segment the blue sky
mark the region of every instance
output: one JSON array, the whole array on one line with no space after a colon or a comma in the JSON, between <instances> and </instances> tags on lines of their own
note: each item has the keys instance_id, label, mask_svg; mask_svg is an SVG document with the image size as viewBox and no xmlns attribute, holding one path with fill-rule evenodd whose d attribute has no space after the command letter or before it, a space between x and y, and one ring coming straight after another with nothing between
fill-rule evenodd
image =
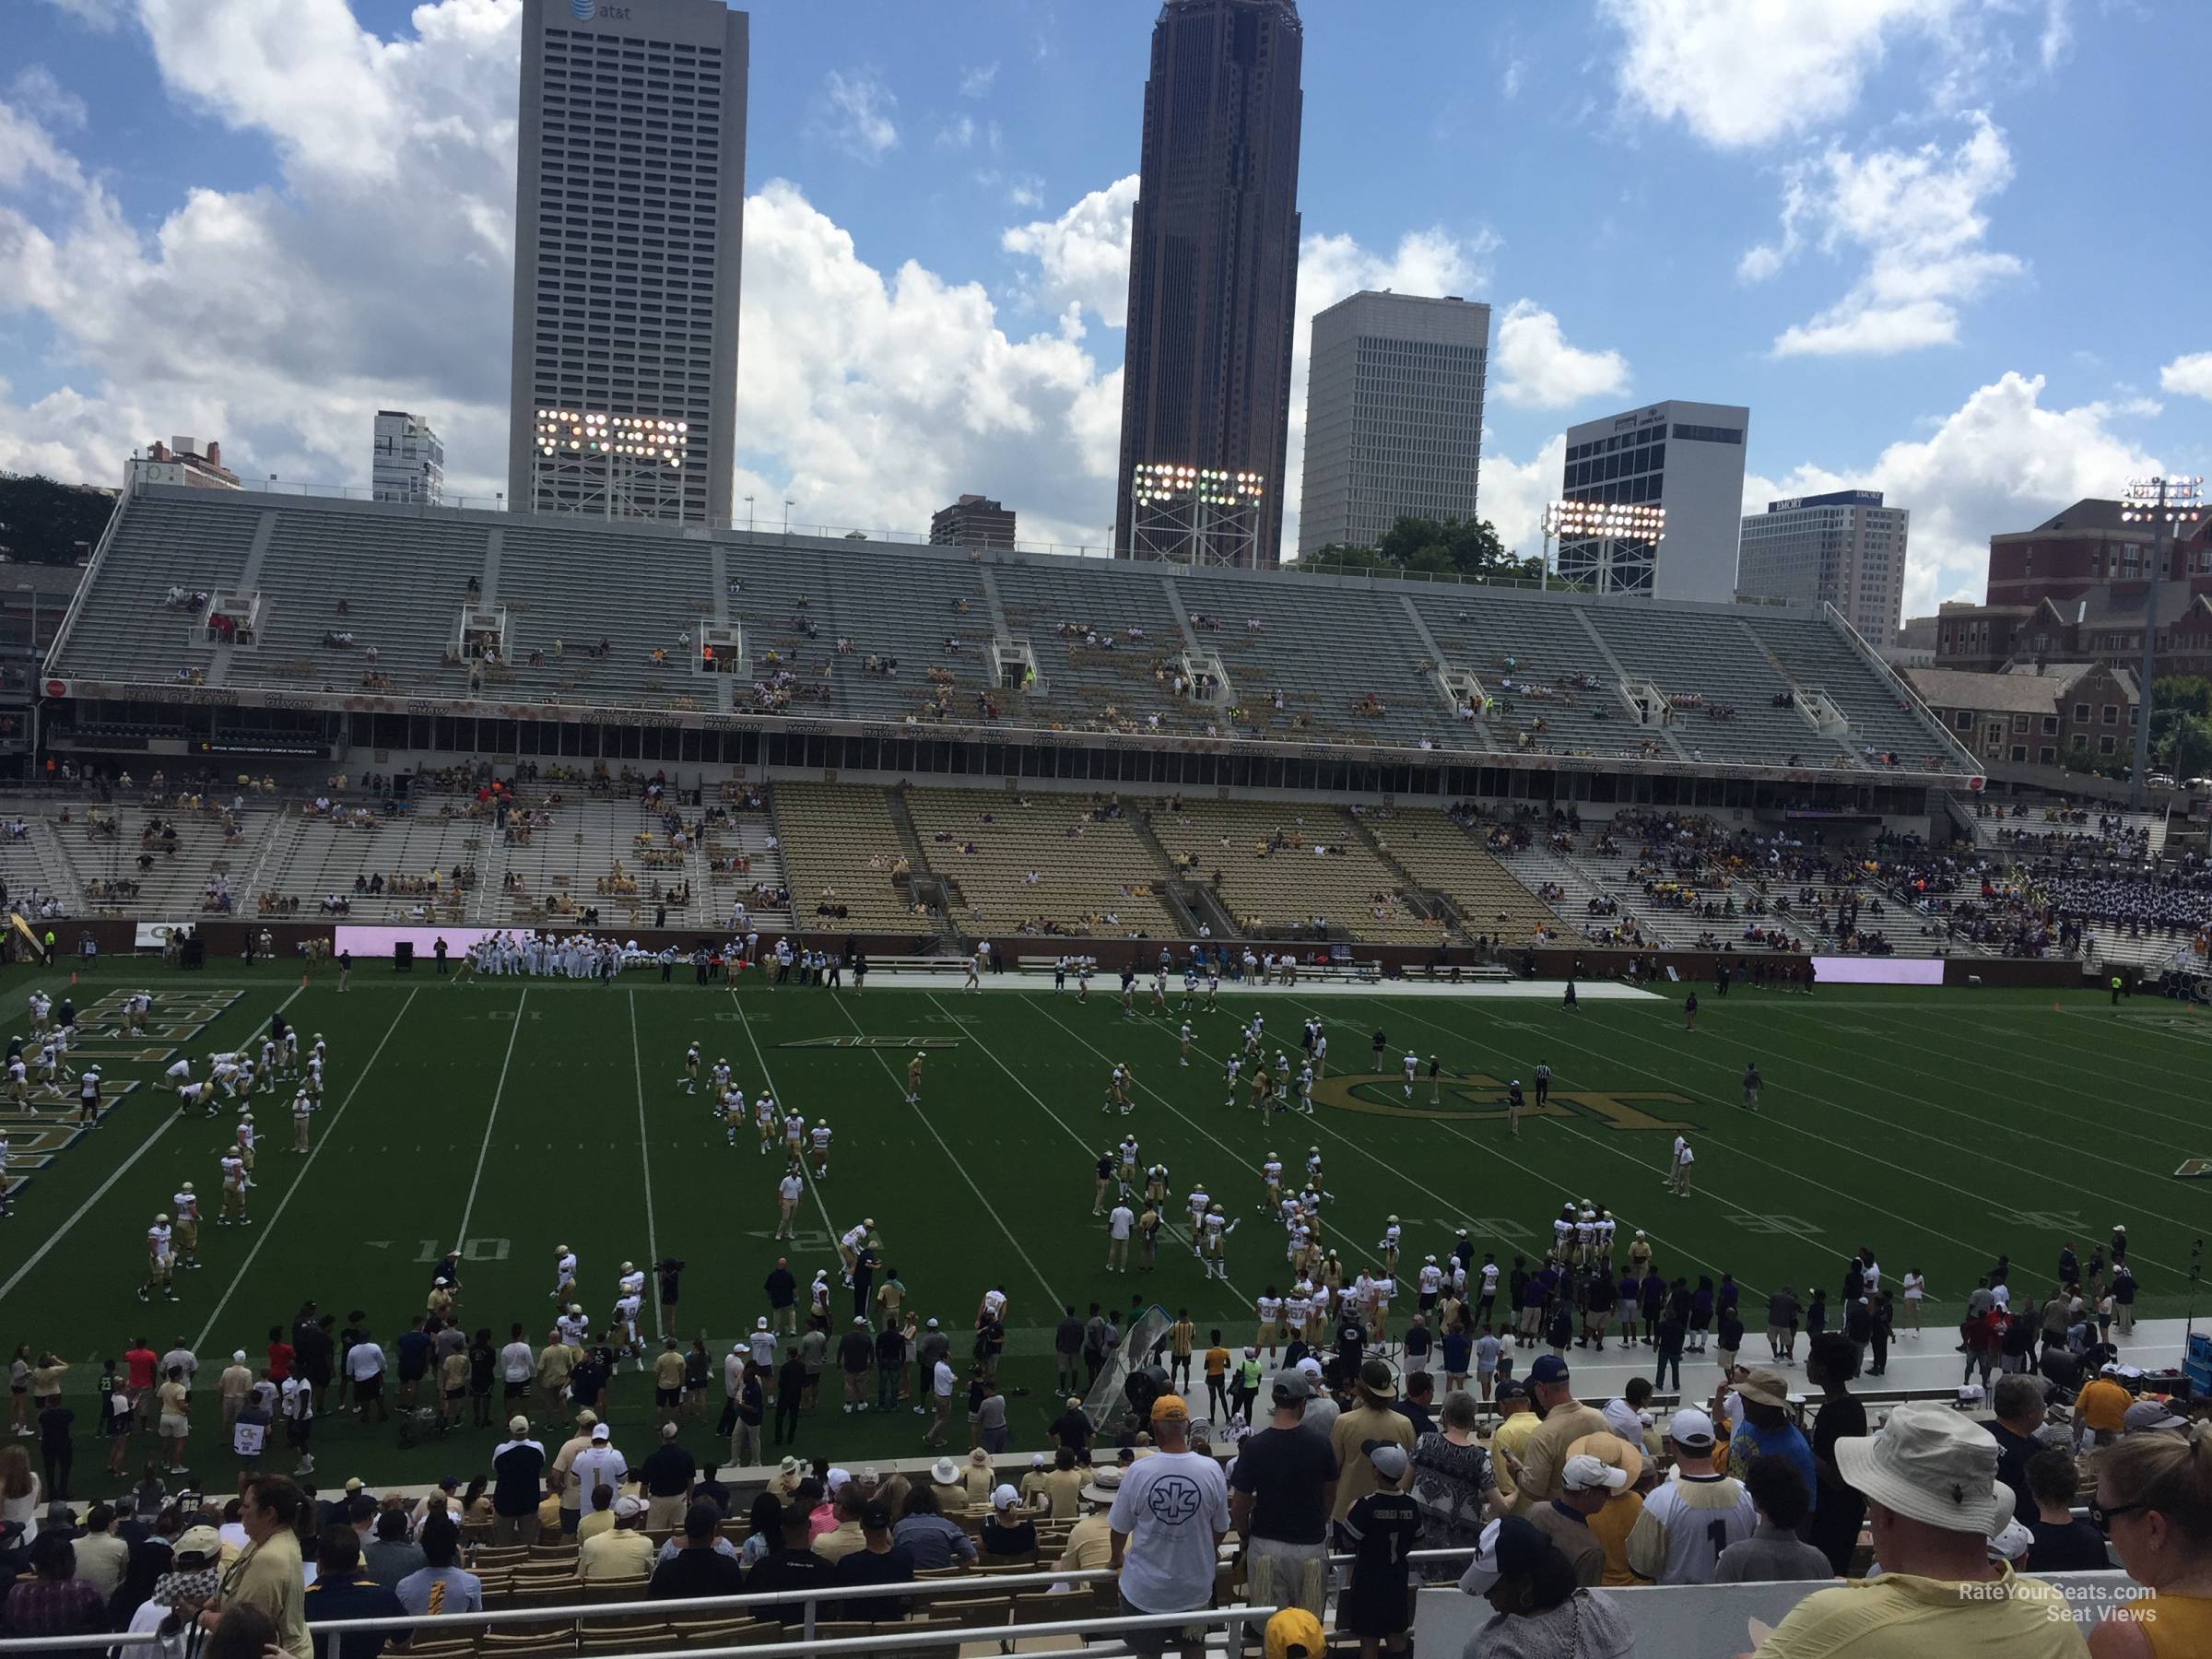
<instances>
[{"instance_id":1,"label":"blue sky","mask_svg":"<svg viewBox=\"0 0 2212 1659\"><path fill-rule=\"evenodd\" d=\"M2200 65L2212 53L2212 7L2102 0L1465 0L1445 4L1306 0L1301 317L1363 285L1462 293L1495 307L1483 509L1518 544L1559 483L1558 435L1569 422L1667 395L1751 406L1750 495L1870 483L1915 511L1909 609L1978 589L1983 540L2147 466L2212 471L2212 318L2206 315ZM455 492L502 488L517 5L510 0L11 0L0 97L0 466L113 481L132 445L177 431L220 437L241 472L345 485L366 482L371 411L393 404L423 412L446 435ZM753 9L740 489L810 523L916 529L953 492L982 489L1020 509L1025 537L1095 545L1110 521L1127 227L1152 6L1142 0L966 0L959 5L817 0Z\"/></svg>"}]
</instances>

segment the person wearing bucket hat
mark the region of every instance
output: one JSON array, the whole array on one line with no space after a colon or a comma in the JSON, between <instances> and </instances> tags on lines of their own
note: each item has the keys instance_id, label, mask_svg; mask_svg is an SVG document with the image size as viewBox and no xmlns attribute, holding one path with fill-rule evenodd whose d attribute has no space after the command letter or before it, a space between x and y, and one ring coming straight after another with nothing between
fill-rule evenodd
<instances>
[{"instance_id":1,"label":"person wearing bucket hat","mask_svg":"<svg viewBox=\"0 0 2212 1659\"><path fill-rule=\"evenodd\" d=\"M1466 1659L1558 1653L1564 1659L1625 1659L1636 1650L1635 1633L1615 1601L1604 1592L1579 1586L1572 1565L1526 1518L1507 1515L1486 1525L1477 1553L1459 1583L1464 1593L1487 1599L1494 1616L1478 1629L1465 1651Z\"/></svg>"},{"instance_id":2,"label":"person wearing bucket hat","mask_svg":"<svg viewBox=\"0 0 2212 1659\"><path fill-rule=\"evenodd\" d=\"M1583 1438L1569 1446L1570 1463L1582 1456L1591 1456L1623 1477L1617 1484L1607 1480L1605 1502L1586 1517L1590 1529L1604 1549L1604 1569L1599 1582L1606 1586L1627 1586L1638 1582L1628 1562L1627 1540L1640 1519L1645 1500L1638 1488L1646 1470L1646 1459L1641 1444L1609 1431Z\"/></svg>"},{"instance_id":3,"label":"person wearing bucket hat","mask_svg":"<svg viewBox=\"0 0 2212 1659\"><path fill-rule=\"evenodd\" d=\"M1792 1419L1787 1381L1777 1371L1760 1367L1739 1376L1731 1386L1743 1418L1729 1439L1727 1462L1730 1469L1747 1468L1755 1456L1782 1455L1799 1470L1817 1513L1819 1506L1818 1474L1809 1440ZM1729 1389L1725 1384L1716 1396L1716 1411L1725 1409Z\"/></svg>"},{"instance_id":4,"label":"person wearing bucket hat","mask_svg":"<svg viewBox=\"0 0 2212 1659\"><path fill-rule=\"evenodd\" d=\"M1391 1408L1399 1393L1389 1362L1371 1357L1360 1363L1357 1390L1359 1404L1351 1410L1340 1414L1330 1427L1330 1441L1339 1471L1331 1519L1342 1523L1354 1504L1379 1485L1374 1465L1362 1450L1371 1442L1385 1441L1410 1452L1415 1437L1411 1419Z\"/></svg>"},{"instance_id":5,"label":"person wearing bucket hat","mask_svg":"<svg viewBox=\"0 0 2212 1659\"><path fill-rule=\"evenodd\" d=\"M1989 1432L1946 1404L1930 1401L1898 1405L1877 1435L1838 1441L1835 1457L1842 1478L1865 1497L1878 1578L1844 1588L1818 1591L1798 1604L1759 1648L1759 1659L1794 1659L1797 1655L2006 1654L2007 1659L2080 1659L2088 1648L2059 1589L2041 1581L2016 1576L2010 1563L1990 1560L1990 1544L2011 1518L2015 1499L1996 1479L1998 1448Z\"/></svg>"}]
</instances>

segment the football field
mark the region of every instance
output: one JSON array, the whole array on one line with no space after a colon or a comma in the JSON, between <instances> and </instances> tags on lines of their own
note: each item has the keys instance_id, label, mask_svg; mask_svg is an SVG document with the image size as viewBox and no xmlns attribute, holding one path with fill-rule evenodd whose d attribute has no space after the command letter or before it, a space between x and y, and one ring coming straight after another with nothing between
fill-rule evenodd
<instances>
[{"instance_id":1,"label":"football field","mask_svg":"<svg viewBox=\"0 0 2212 1659\"><path fill-rule=\"evenodd\" d=\"M764 1309L760 1283L782 1250L801 1281L837 1260L835 1235L871 1217L913 1309L954 1330L957 1365L983 1289L1006 1289L1016 1445L1038 1444L1054 1411L1049 1335L1063 1304L1157 1302L1242 1341L1263 1287L1284 1282L1281 1228L1259 1211L1261 1161L1273 1151L1297 1174L1316 1147L1325 1168L1324 1240L1356 1274L1394 1214L1405 1227L1404 1280L1465 1226L1478 1250L1538 1257L1562 1201L1590 1199L1647 1234L1667 1276L1734 1273L1748 1295L1840 1283L1844 1255L1870 1243L1889 1277L1925 1272L1934 1325L1953 1322L1978 1274L2009 1252L2015 1288L2042 1293L2065 1240L2083 1256L2125 1222L2145 1317L2184 1312L2193 1244L2212 1222L2212 1182L2183 1172L2212 1156L2212 1016L2143 998L2112 1008L2096 994L1871 988L1796 997L1700 985L1696 1030L1684 1030L1683 992L1561 1007L1556 997L1221 989L1219 1012L1149 1014L1126 1018L1110 980L1082 1003L1043 980L1006 974L989 990L711 986L634 970L611 986L511 977L469 983L365 961L341 995L333 971L217 964L191 975L102 961L74 988L85 1054L100 1056L114 1104L103 1128L77 1134L60 1107L8 1115L16 1214L0 1225L0 1336L71 1360L80 1489L93 1488L92 1382L132 1336L193 1345L204 1362L194 1469L227 1467L213 1428L213 1374L312 1299L342 1320L357 1308L387 1343L422 1306L432 1263L457 1242L464 1257L463 1324L546 1339L556 1245L575 1248L584 1312L603 1323L621 1262L686 1261L675 1336L706 1335L717 1359ZM331 1055L310 1154L293 1154L288 1086L256 1101L261 1150L246 1229L215 1225L218 1162L236 1116L182 1115L159 1079L171 1058L257 1043L276 1008ZM681 1091L682 1055L693 1041L752 1097L761 1088L836 1129L829 1178L809 1183L791 1244L774 1241L781 1158L760 1156L749 1127L733 1149L706 1094ZM1155 1272L1107 1275L1093 1165L1127 1131L1171 1171L1173 1199ZM1313 1114L1263 1117L1224 1097L1223 1065L1253 1012L1294 1058L1302 1019L1318 1016L1331 1040ZM394 1426L317 1425L318 1477L427 1478L483 1468L496 1432L402 1451ZM177 1276L178 1303L140 1305L146 1226L185 1179L202 1194L201 1269ZM802 1428L802 1449L847 1460L919 1453L921 1426L907 1413L843 1417L828 1402ZM1201 1182L1229 1209L1228 1282L1205 1278L1186 1241L1181 1197ZM625 1365L611 1391L618 1441L642 1454L650 1382ZM1553 1070L1551 1104L1509 1137L1498 1099L1542 1062ZM67 968L0 973L17 1033L29 989L64 987ZM115 1004L143 983L156 999L148 1035L123 1038ZM1665 1192L1664 1169L1677 1132L1698 1153L1689 1196ZM1406 1099L1398 1063L1408 1047L1449 1073L1435 1102L1425 1077ZM1104 1107L1113 1064L1134 1069L1135 1111ZM1750 1060L1766 1078L1760 1112L1742 1111L1738 1077ZM917 1045L926 1056L921 1103L906 1100L905 1065ZM688 1437L702 1456L716 1446L710 1416ZM1177 1063L1182 1019L1195 1028L1189 1066Z\"/></svg>"}]
</instances>

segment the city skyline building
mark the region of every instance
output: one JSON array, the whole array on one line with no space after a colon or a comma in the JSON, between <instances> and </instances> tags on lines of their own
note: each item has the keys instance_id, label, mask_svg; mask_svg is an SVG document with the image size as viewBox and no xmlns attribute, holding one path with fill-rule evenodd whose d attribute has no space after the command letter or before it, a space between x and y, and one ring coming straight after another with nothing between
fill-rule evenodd
<instances>
[{"instance_id":1,"label":"city skyline building","mask_svg":"<svg viewBox=\"0 0 2212 1659\"><path fill-rule=\"evenodd\" d=\"M517 509L728 524L733 512L749 18L717 0L523 0L508 501Z\"/></svg>"},{"instance_id":2,"label":"city skyline building","mask_svg":"<svg viewBox=\"0 0 2212 1659\"><path fill-rule=\"evenodd\" d=\"M1663 507L1666 515L1661 541L1563 539L1558 552L1559 578L1601 594L1727 603L1735 598L1749 412L1745 406L1668 400L1572 426L1567 430L1561 489L1563 500Z\"/></svg>"},{"instance_id":3,"label":"city skyline building","mask_svg":"<svg viewBox=\"0 0 2212 1659\"><path fill-rule=\"evenodd\" d=\"M1832 605L1869 643L1879 647L1900 641L1910 511L1887 506L1881 491L1850 489L1769 502L1765 512L1742 517L1736 590L1746 596Z\"/></svg>"},{"instance_id":4,"label":"city skyline building","mask_svg":"<svg viewBox=\"0 0 2212 1659\"><path fill-rule=\"evenodd\" d=\"M1279 563L1300 217L1296 206L1302 100L1302 25L1293 0L1166 0L1155 20L1143 112L1139 192L1133 217L1114 539L1116 557ZM1167 469L1186 469L1225 490L1156 488Z\"/></svg>"},{"instance_id":5,"label":"city skyline building","mask_svg":"<svg viewBox=\"0 0 2212 1659\"><path fill-rule=\"evenodd\" d=\"M1013 548L1017 535L1017 513L998 501L978 494L963 493L950 505L933 513L928 539L931 545L987 548Z\"/></svg>"},{"instance_id":6,"label":"city skyline building","mask_svg":"<svg viewBox=\"0 0 2212 1659\"><path fill-rule=\"evenodd\" d=\"M372 500L436 506L442 503L444 444L423 418L403 411L380 409L374 418L372 453Z\"/></svg>"},{"instance_id":7,"label":"city skyline building","mask_svg":"<svg viewBox=\"0 0 2212 1659\"><path fill-rule=\"evenodd\" d=\"M1477 515L1479 465L1490 316L1489 306L1453 296L1430 297L1363 290L1315 314L1312 324L1298 552L1301 558L1329 545L1373 547L1402 516L1471 523Z\"/></svg>"}]
</instances>

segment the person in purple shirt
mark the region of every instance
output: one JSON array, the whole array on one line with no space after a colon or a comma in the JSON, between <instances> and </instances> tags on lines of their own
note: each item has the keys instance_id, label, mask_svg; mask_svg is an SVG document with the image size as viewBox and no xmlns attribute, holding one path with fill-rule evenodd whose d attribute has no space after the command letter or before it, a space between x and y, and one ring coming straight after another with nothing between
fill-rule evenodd
<instances>
[{"instance_id":1,"label":"person in purple shirt","mask_svg":"<svg viewBox=\"0 0 2212 1659\"><path fill-rule=\"evenodd\" d=\"M1637 1343L1636 1323L1641 1307L1641 1282L1632 1270L1623 1270L1617 1286L1618 1314L1622 1347L1631 1349Z\"/></svg>"},{"instance_id":2,"label":"person in purple shirt","mask_svg":"<svg viewBox=\"0 0 2212 1659\"><path fill-rule=\"evenodd\" d=\"M1655 1346L1657 1326L1660 1315L1667 1301L1668 1288L1666 1281L1655 1268L1648 1268L1641 1282L1641 1297L1643 1328L1643 1341L1646 1346Z\"/></svg>"},{"instance_id":3,"label":"person in purple shirt","mask_svg":"<svg viewBox=\"0 0 2212 1659\"><path fill-rule=\"evenodd\" d=\"M1714 1307L1714 1293L1713 1283L1710 1276L1700 1276L1697 1288L1690 1297L1689 1325L1691 1336L1688 1352L1705 1352Z\"/></svg>"}]
</instances>

